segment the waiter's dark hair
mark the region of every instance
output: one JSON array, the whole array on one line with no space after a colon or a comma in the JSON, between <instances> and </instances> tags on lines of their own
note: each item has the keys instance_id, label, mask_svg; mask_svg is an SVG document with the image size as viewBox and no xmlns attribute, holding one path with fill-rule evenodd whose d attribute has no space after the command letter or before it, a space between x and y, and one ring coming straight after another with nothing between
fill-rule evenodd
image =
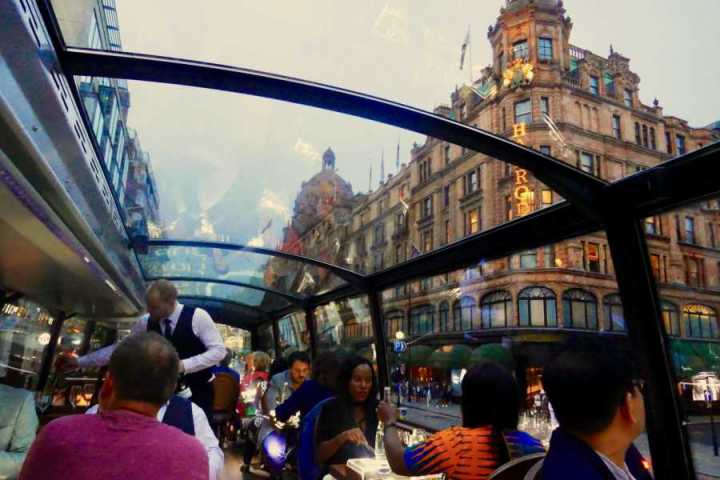
<instances>
[{"instance_id":1,"label":"waiter's dark hair","mask_svg":"<svg viewBox=\"0 0 720 480\"><path fill-rule=\"evenodd\" d=\"M143 402L158 406L162 406L173 394L175 390L179 371L179 357L173 345L159 334L152 332L144 332L131 335L125 339L115 348L109 363L109 371L112 377L118 399Z\"/></svg>"}]
</instances>

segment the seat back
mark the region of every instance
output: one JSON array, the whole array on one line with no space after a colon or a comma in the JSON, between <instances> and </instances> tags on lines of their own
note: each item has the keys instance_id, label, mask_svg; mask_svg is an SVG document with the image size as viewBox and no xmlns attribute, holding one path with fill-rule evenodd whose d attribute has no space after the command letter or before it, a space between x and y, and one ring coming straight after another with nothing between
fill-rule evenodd
<instances>
[{"instance_id":1,"label":"seat back","mask_svg":"<svg viewBox=\"0 0 720 480\"><path fill-rule=\"evenodd\" d=\"M533 465L525 476L524 480L542 480L542 467L545 459L543 459Z\"/></svg>"},{"instance_id":2,"label":"seat back","mask_svg":"<svg viewBox=\"0 0 720 480\"><path fill-rule=\"evenodd\" d=\"M528 473L536 464L542 461L545 456L545 453L536 453L517 458L506 463L497 469L489 478L491 480L525 480Z\"/></svg>"},{"instance_id":3,"label":"seat back","mask_svg":"<svg viewBox=\"0 0 720 480\"><path fill-rule=\"evenodd\" d=\"M217 412L233 413L239 396L239 384L231 374L227 373L217 373L213 382L214 393L213 410Z\"/></svg>"},{"instance_id":4,"label":"seat back","mask_svg":"<svg viewBox=\"0 0 720 480\"><path fill-rule=\"evenodd\" d=\"M322 477L323 471L322 466L318 465L315 460L316 450L316 435L318 422L323 407L331 398L322 401L316 405L303 417L301 421L297 453L298 465L298 473L300 480L316 480Z\"/></svg>"}]
</instances>

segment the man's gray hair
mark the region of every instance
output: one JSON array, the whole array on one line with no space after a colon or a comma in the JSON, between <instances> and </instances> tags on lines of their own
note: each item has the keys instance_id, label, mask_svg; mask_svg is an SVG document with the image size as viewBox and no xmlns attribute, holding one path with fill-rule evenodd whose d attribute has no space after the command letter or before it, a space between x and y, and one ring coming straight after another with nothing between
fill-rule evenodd
<instances>
[{"instance_id":1,"label":"man's gray hair","mask_svg":"<svg viewBox=\"0 0 720 480\"><path fill-rule=\"evenodd\" d=\"M115 349L110 359L109 370L113 379L118 399L145 402L161 407L174 393L179 372L179 356L171 343L159 334L152 332L144 332L131 335L122 341Z\"/></svg>"}]
</instances>

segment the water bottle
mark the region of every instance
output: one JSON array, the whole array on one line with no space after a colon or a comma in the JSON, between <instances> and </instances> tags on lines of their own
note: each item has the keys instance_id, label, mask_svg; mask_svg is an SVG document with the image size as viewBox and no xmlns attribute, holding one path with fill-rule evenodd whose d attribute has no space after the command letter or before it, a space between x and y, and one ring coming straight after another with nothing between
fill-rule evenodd
<instances>
[{"instance_id":1,"label":"water bottle","mask_svg":"<svg viewBox=\"0 0 720 480\"><path fill-rule=\"evenodd\" d=\"M278 405L284 402L290 395L290 391L288 382L284 382L283 387L278 400L277 403Z\"/></svg>"},{"instance_id":2,"label":"water bottle","mask_svg":"<svg viewBox=\"0 0 720 480\"><path fill-rule=\"evenodd\" d=\"M384 437L384 427L383 422L379 422L378 425L375 437L375 458L385 460Z\"/></svg>"}]
</instances>

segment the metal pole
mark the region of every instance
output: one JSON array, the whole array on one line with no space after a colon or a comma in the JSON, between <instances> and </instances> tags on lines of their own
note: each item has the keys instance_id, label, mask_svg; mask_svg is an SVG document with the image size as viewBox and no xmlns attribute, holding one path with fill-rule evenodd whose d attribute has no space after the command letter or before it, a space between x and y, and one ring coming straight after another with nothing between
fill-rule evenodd
<instances>
[{"instance_id":1,"label":"metal pole","mask_svg":"<svg viewBox=\"0 0 720 480\"><path fill-rule=\"evenodd\" d=\"M687 429L683 421L680 401L676 393L676 382L671 359L669 342L665 333L661 314L660 301L652 271L645 235L638 220L624 217L614 219L607 225L607 236L616 271L617 281L625 315L630 343L644 364L647 377L646 409L648 414L647 431L656 480L688 478L695 478L694 468Z\"/></svg>"},{"instance_id":2,"label":"metal pole","mask_svg":"<svg viewBox=\"0 0 720 480\"><path fill-rule=\"evenodd\" d=\"M386 332L383 323L381 305L380 292L371 289L368 294L369 311L375 336L376 355L378 370L379 381L381 389L389 385L389 366L387 360L387 347Z\"/></svg>"},{"instance_id":3,"label":"metal pole","mask_svg":"<svg viewBox=\"0 0 720 480\"><path fill-rule=\"evenodd\" d=\"M42 393L46 387L52 365L57 347L63 323L67 317L64 312L58 312L55 317L50 329L50 340L44 353L38 378L38 382L35 390Z\"/></svg>"},{"instance_id":4,"label":"metal pole","mask_svg":"<svg viewBox=\"0 0 720 480\"><path fill-rule=\"evenodd\" d=\"M314 308L307 308L305 312L306 326L308 330L310 339L310 349L312 358L316 358L317 354L318 343L317 334L317 326L315 321Z\"/></svg>"},{"instance_id":5,"label":"metal pole","mask_svg":"<svg viewBox=\"0 0 720 480\"><path fill-rule=\"evenodd\" d=\"M96 327L96 320L89 320L87 323L83 333L83 337L81 345L79 351L79 355L84 355L88 353L90 345L90 341L95 331Z\"/></svg>"},{"instance_id":6,"label":"metal pole","mask_svg":"<svg viewBox=\"0 0 720 480\"><path fill-rule=\"evenodd\" d=\"M713 448L714 456L719 456L718 441L715 426L714 417L711 408L710 414L711 436L712 434Z\"/></svg>"},{"instance_id":7,"label":"metal pole","mask_svg":"<svg viewBox=\"0 0 720 480\"><path fill-rule=\"evenodd\" d=\"M280 336L278 323L278 319L272 319L272 329L274 342L274 346L276 354L276 359L282 359L282 351L280 347L279 336Z\"/></svg>"}]
</instances>

